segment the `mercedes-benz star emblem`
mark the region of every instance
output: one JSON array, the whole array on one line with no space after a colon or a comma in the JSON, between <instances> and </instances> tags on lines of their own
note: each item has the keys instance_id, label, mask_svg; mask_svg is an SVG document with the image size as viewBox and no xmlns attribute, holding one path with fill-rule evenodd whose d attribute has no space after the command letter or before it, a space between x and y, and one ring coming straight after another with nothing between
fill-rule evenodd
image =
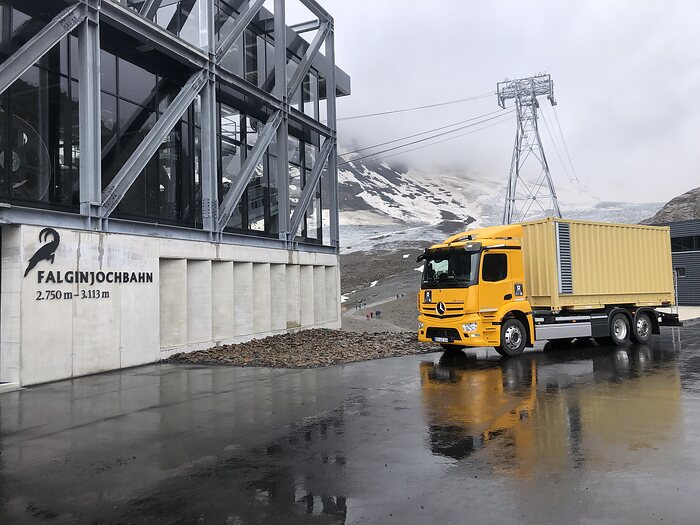
<instances>
[{"instance_id":1,"label":"mercedes-benz star emblem","mask_svg":"<svg viewBox=\"0 0 700 525\"><path fill-rule=\"evenodd\" d=\"M436 311L439 315L443 315L446 311L446 307L444 303L443 302L439 302L436 306Z\"/></svg>"}]
</instances>

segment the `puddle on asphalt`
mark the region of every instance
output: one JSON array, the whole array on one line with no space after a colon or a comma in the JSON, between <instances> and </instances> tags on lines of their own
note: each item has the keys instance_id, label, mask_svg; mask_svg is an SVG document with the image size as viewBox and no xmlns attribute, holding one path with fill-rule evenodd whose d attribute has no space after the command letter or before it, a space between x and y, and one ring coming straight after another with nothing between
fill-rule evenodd
<instances>
[{"instance_id":1,"label":"puddle on asphalt","mask_svg":"<svg viewBox=\"0 0 700 525\"><path fill-rule=\"evenodd\" d=\"M443 354L438 363L424 362L420 364L421 394L427 429L426 446L435 455L462 461L480 451L479 462L488 465L495 472L527 477L535 471L558 471L590 465L606 469L625 462L626 453L642 449L655 450L680 437L682 421L681 393L682 385L678 353L661 347L637 345L624 348L581 347L547 353L533 352L514 359L494 360L476 360L463 354Z\"/></svg>"}]
</instances>

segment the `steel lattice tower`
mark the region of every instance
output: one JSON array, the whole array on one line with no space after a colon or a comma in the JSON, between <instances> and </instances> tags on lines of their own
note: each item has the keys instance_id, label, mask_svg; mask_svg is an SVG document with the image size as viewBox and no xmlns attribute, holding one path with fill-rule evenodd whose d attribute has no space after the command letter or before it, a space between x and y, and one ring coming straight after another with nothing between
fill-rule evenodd
<instances>
[{"instance_id":1,"label":"steel lattice tower","mask_svg":"<svg viewBox=\"0 0 700 525\"><path fill-rule=\"evenodd\" d=\"M506 80L497 84L498 104L505 109L507 100L513 99L515 103L517 124L517 129L502 219L503 224L508 224L525 220L535 204L547 216L561 216L558 200L542 144L538 126L538 97L546 96L552 105L556 105L553 90L553 82L549 74L540 74L536 76L514 80Z\"/></svg>"}]
</instances>

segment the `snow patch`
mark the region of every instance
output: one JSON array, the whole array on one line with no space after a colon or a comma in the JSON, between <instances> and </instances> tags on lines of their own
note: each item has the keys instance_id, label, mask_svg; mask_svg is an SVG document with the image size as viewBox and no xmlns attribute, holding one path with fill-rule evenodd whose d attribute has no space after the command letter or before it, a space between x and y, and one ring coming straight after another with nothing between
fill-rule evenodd
<instances>
[{"instance_id":1,"label":"snow patch","mask_svg":"<svg viewBox=\"0 0 700 525\"><path fill-rule=\"evenodd\" d=\"M373 287L377 285L378 281L379 280L374 280L376 281L372 281L370 285L370 287Z\"/></svg>"},{"instance_id":2,"label":"snow patch","mask_svg":"<svg viewBox=\"0 0 700 525\"><path fill-rule=\"evenodd\" d=\"M402 258L405 259L406 259L411 255L409 254L403 254Z\"/></svg>"},{"instance_id":3,"label":"snow patch","mask_svg":"<svg viewBox=\"0 0 700 525\"><path fill-rule=\"evenodd\" d=\"M423 271L423 266L420 266L416 268L415 267L414 271L418 271L422 273Z\"/></svg>"}]
</instances>

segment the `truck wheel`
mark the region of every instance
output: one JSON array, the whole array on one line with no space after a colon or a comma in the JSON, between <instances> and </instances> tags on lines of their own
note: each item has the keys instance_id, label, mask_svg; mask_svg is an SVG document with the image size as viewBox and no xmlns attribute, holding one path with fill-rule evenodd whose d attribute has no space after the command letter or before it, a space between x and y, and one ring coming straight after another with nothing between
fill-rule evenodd
<instances>
[{"instance_id":1,"label":"truck wheel","mask_svg":"<svg viewBox=\"0 0 700 525\"><path fill-rule=\"evenodd\" d=\"M618 346L621 346L625 344L629 341L631 332L628 318L623 313L618 313L612 317L610 325L610 336L612 343Z\"/></svg>"},{"instance_id":2,"label":"truck wheel","mask_svg":"<svg viewBox=\"0 0 700 525\"><path fill-rule=\"evenodd\" d=\"M651 339L652 333L652 324L648 313L642 312L637 314L631 335L631 339L636 343L646 343Z\"/></svg>"},{"instance_id":3,"label":"truck wheel","mask_svg":"<svg viewBox=\"0 0 700 525\"><path fill-rule=\"evenodd\" d=\"M523 353L527 342L527 333L525 327L522 322L517 319L512 318L507 320L502 324L501 331L501 345L495 349L499 354L511 357L517 356Z\"/></svg>"}]
</instances>

